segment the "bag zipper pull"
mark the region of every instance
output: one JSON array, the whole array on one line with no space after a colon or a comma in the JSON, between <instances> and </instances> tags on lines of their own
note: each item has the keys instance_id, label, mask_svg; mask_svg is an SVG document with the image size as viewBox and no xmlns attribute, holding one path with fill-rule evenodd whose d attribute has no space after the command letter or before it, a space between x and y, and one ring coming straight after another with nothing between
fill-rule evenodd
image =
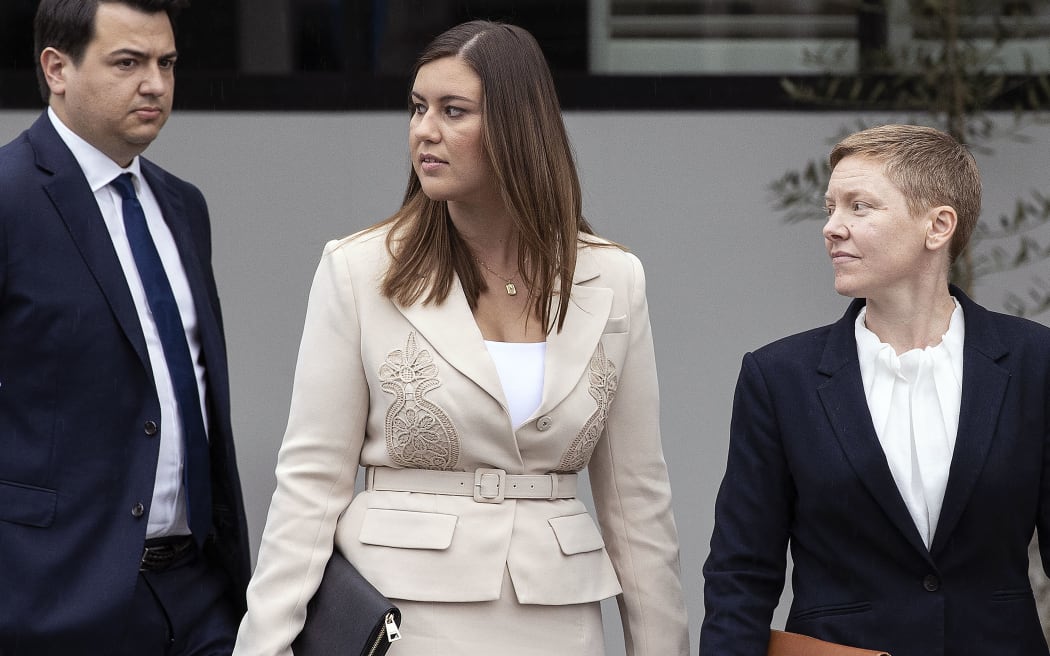
<instances>
[{"instance_id":1,"label":"bag zipper pull","mask_svg":"<svg viewBox=\"0 0 1050 656\"><path fill-rule=\"evenodd\" d=\"M387 613L385 621L385 628L388 642L392 643L393 642L401 639L398 626L397 625L393 613Z\"/></svg>"}]
</instances>

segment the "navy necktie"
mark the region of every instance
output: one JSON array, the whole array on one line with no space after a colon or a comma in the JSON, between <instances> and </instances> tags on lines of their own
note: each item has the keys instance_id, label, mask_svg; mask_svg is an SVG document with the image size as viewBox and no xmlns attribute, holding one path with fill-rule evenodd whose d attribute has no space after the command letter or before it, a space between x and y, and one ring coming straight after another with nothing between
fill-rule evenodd
<instances>
[{"instance_id":1,"label":"navy necktie","mask_svg":"<svg viewBox=\"0 0 1050 656\"><path fill-rule=\"evenodd\" d=\"M195 371L182 321L175 298L158 252L150 234L142 207L137 198L131 173L124 173L110 183L117 189L122 198L123 219L129 243L144 287L150 310L156 324L177 402L184 440L184 463L183 480L187 503L188 525L196 541L201 544L207 536L211 526L211 492L208 444L202 415Z\"/></svg>"}]
</instances>

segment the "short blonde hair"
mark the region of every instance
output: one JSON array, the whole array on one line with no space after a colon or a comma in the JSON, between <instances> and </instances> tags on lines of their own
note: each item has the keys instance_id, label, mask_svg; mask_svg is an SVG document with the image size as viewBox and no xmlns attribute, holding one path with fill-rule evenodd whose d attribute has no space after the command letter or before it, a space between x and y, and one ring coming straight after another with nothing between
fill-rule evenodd
<instances>
[{"instance_id":1,"label":"short blonde hair","mask_svg":"<svg viewBox=\"0 0 1050 656\"><path fill-rule=\"evenodd\" d=\"M844 158L855 155L869 157L884 164L887 176L905 196L911 212L917 215L937 206L951 206L956 212L958 220L949 251L953 263L967 245L978 221L981 205L981 180L977 165L970 151L949 134L933 128L914 125L891 124L874 127L851 134L835 145L829 156L829 163L832 170Z\"/></svg>"}]
</instances>

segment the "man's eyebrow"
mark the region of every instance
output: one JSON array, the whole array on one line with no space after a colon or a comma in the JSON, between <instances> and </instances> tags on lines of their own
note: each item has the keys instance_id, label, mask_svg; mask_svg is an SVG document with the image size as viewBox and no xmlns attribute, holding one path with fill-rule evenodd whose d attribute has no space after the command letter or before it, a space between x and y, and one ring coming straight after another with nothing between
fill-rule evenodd
<instances>
[{"instance_id":1,"label":"man's eyebrow","mask_svg":"<svg viewBox=\"0 0 1050 656\"><path fill-rule=\"evenodd\" d=\"M141 59L148 59L150 55L143 51L137 50L133 48L122 48L109 53L109 57L117 57L128 56ZM174 50L158 56L158 59L172 59L177 58L178 52Z\"/></svg>"}]
</instances>

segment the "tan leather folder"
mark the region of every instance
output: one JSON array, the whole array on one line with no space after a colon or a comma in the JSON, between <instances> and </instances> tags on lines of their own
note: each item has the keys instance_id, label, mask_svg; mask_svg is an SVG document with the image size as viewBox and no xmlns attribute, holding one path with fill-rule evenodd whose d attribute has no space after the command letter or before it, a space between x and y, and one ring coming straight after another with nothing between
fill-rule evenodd
<instances>
[{"instance_id":1,"label":"tan leather folder","mask_svg":"<svg viewBox=\"0 0 1050 656\"><path fill-rule=\"evenodd\" d=\"M886 652L859 648L828 642L800 634L786 632L778 630L771 630L771 633L767 656L891 656Z\"/></svg>"}]
</instances>

